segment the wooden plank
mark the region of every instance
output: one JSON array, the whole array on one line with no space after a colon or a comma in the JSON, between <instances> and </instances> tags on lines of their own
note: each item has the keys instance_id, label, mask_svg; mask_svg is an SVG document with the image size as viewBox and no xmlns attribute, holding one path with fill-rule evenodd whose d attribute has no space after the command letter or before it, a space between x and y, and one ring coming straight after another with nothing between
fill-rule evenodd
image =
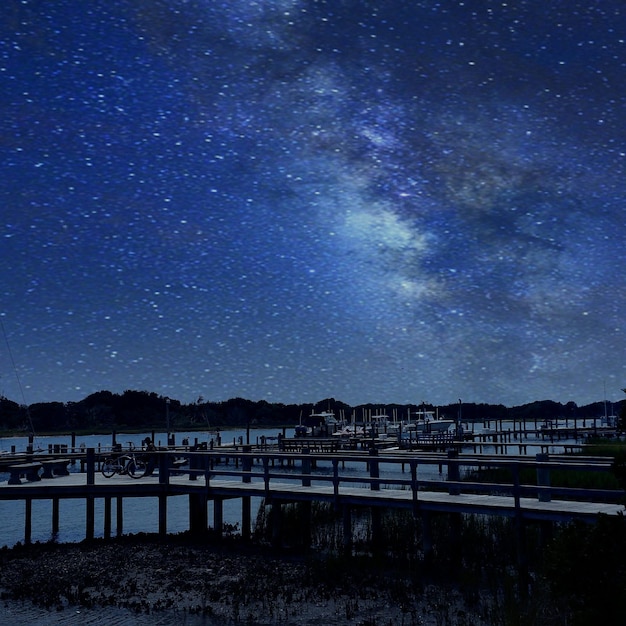
<instances>
[{"instance_id":1,"label":"wooden plank","mask_svg":"<svg viewBox=\"0 0 626 626\"><path fill-rule=\"evenodd\" d=\"M116 476L108 480L96 472L93 484L87 484L86 475L78 473L57 477L43 487L36 483L0 485L0 500L50 499L55 498L148 497L184 494L205 494L208 498L263 497L267 495L289 501L323 501L361 506L412 508L433 511L506 515L515 515L516 499L511 495L494 495L483 493L467 493L451 494L446 491L433 490L432 485L439 484L445 489L446 481L431 481L431 489L421 489L414 493L411 489L386 488L386 479L381 477L381 490L370 489L367 474L357 478L340 475L337 490L328 480L333 477L312 474L312 486L302 486L303 474L280 474L276 470L266 475L261 471L245 473L250 482L243 483L244 473L239 469L229 469L218 476L216 472L210 474L208 487L203 475L199 480L190 481L188 475L170 476L167 484L161 484L157 476L135 480L127 476ZM609 503L561 500L542 502L534 498L518 497L519 514L528 519L592 519L599 514L616 515L626 512L623 505ZM463 465L472 464L519 467L521 461L514 459L461 458ZM587 459L581 464L549 462L551 467L574 467L582 465L594 471L600 468L605 469L606 461L597 464ZM415 457L381 456L376 457L382 464L415 461ZM372 457L368 455L343 454L332 458L353 461L371 462ZM428 455L429 462L445 464L448 459L443 455ZM409 479L390 478L389 482L411 484ZM472 489L472 484L454 483L464 489ZM264 478L268 478L270 489L267 493ZM512 485L502 485L502 490L512 490ZM421 487L430 484L421 480ZM231 479L226 474L235 474ZM358 487L355 482L364 483Z\"/></svg>"}]
</instances>

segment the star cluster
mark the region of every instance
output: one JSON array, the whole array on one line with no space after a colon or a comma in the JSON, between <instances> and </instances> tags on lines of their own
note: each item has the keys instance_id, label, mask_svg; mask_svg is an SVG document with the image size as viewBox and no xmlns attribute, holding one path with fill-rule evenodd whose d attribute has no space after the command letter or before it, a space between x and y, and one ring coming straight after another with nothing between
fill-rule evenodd
<instances>
[{"instance_id":1,"label":"star cluster","mask_svg":"<svg viewBox=\"0 0 626 626\"><path fill-rule=\"evenodd\" d=\"M1 315L7 341L0 353L0 394L22 402L78 400L97 390L145 389L187 401L241 396L278 402L303 402L333 396L348 402L499 402L510 405L546 398L584 403L600 399L604 387L617 397L625 382L626 224L624 217L626 11L618 1L560 3L483 1L237 0L219 3L202 0L95 0L84 6L65 0L43 5L35 0L8 0L0 33L0 159Z\"/></svg>"}]
</instances>

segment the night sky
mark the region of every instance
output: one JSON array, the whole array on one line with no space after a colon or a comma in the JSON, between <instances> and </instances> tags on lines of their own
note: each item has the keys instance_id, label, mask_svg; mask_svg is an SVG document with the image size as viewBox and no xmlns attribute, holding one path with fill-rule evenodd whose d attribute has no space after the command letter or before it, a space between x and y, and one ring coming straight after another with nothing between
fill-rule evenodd
<instances>
[{"instance_id":1,"label":"night sky","mask_svg":"<svg viewBox=\"0 0 626 626\"><path fill-rule=\"evenodd\" d=\"M349 403L490 402L512 405L545 399L582 403L621 398L626 382L626 6L622 0L417 1L413 0L55 0L3 0L0 24L0 317L4 331L0 348L0 394L21 403L79 400L96 391L146 390L187 402L241 397L272 402L314 402L331 396Z\"/></svg>"}]
</instances>

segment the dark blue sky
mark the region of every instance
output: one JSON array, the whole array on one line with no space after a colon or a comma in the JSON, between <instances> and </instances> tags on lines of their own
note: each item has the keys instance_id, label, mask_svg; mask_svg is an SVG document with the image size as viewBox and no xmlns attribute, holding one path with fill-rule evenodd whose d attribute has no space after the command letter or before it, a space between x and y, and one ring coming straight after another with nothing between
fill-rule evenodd
<instances>
[{"instance_id":1,"label":"dark blue sky","mask_svg":"<svg viewBox=\"0 0 626 626\"><path fill-rule=\"evenodd\" d=\"M227 2L168 0L95 0L89 3L6 0L0 30L0 224L2 276L0 310L8 344L0 349L0 393L19 402L78 400L99 389L153 391L185 401L226 399L235 396L281 402L309 402L332 396L347 402L499 402L509 405L543 399L588 403L604 396L618 400L625 385L626 238L625 199L626 10L619 1L573 2L231 0Z\"/></svg>"}]
</instances>

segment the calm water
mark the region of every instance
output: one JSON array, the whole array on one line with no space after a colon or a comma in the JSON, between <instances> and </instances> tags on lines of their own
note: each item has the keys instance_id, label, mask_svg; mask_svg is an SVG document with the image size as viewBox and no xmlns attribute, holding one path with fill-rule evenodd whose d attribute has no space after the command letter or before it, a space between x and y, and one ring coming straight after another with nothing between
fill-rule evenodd
<instances>
[{"instance_id":1,"label":"calm water","mask_svg":"<svg viewBox=\"0 0 626 626\"><path fill-rule=\"evenodd\" d=\"M144 532L158 532L158 500L154 498L125 498L123 505L123 530L125 534ZM84 499L68 499L60 501L59 509L60 531L56 538L60 542L66 543L84 540L86 521L86 509ZM12 546L24 539L24 502L0 501L0 546ZM48 500L32 500L32 542L46 542L53 538L51 530L52 518L52 502ZM186 496L168 498L167 528L172 534L189 530L188 501ZM82 446L106 449L112 445L111 434L76 437L76 447ZM241 523L241 504L238 499L224 501L223 515L225 524ZM35 450L47 451L49 445L71 445L71 436L35 437L33 446ZM25 452L28 442L28 437L0 437L0 451L10 451L14 445L17 452ZM180 444L187 437L192 445L197 438L198 443L210 442L214 435L208 432L176 432L176 445ZM95 503L95 537L104 536L104 499L96 498ZM131 443L140 448L142 440L153 433L137 434L117 434L117 442L125 446ZM234 440L246 442L246 430L234 430L220 432L223 443L230 443ZM280 431L276 429L250 430L250 443L256 443L261 436L276 437ZM165 445L167 438L165 432L156 432L154 438L157 445ZM209 523L212 524L213 514L212 505L208 504ZM0 472L0 483L8 481L8 474ZM252 500L253 516L260 503ZM115 531L115 503L113 503L113 534ZM79 464L69 470L79 472ZM288 429L287 436L293 435Z\"/></svg>"},{"instance_id":2,"label":"calm water","mask_svg":"<svg viewBox=\"0 0 626 626\"><path fill-rule=\"evenodd\" d=\"M158 502L156 498L125 498L124 504L123 530L125 534L143 532L158 533ZM60 542L78 542L84 538L86 521L85 500L60 500L60 531L56 538ZM24 526L24 502L0 502L0 546L12 546L23 540ZM51 533L52 503L48 500L33 500L32 541L48 541L53 538ZM175 533L189 530L187 496L168 498L167 532ZM76 447L81 446L106 449L112 444L111 435L90 435L76 438ZM224 501L224 523L233 525L241 522L241 502L237 499ZM46 451L49 445L65 444L71 447L71 436L35 437L34 448ZM0 437L0 451L10 451L14 445L16 452L26 451L28 437ZM215 434L208 432L176 432L176 444L181 444L186 437L192 445L196 440L200 443L210 442ZM229 430L220 432L223 443L246 441L246 430ZM152 432L134 435L118 434L117 441L125 446L131 443L138 447L146 436L152 436ZM96 537L103 537L103 499L95 499ZM250 431L250 443L257 443L261 437L276 437L281 430L277 429L257 429ZM423 468L419 470L421 478L435 479L440 476L437 466ZM402 472L400 466L382 465L381 476L400 476ZM342 473L353 473L357 476L364 471L363 464L347 464ZM165 432L155 432L154 437L156 445L165 445L167 438ZM252 500L253 519L260 504L261 498ZM549 452L558 453L563 450L556 442ZM212 526L213 514L212 506L209 502L209 522ZM484 454L493 453L496 448L484 447ZM330 473L331 469L320 466L319 473ZM0 484L8 479L8 474L0 474ZM508 452L515 455L518 449L512 445ZM287 429L286 436L290 438L294 434L292 429ZM476 425L475 432L482 432L482 425ZM79 471L79 465L70 467L70 471ZM529 446L528 454L539 452ZM113 512L113 532L115 532L115 512ZM505 422L502 427L505 431L510 425ZM538 439L536 444L546 443ZM575 443L565 440L560 443ZM594 425L587 420L587 426ZM581 420L578 425L583 426Z\"/></svg>"}]
</instances>

